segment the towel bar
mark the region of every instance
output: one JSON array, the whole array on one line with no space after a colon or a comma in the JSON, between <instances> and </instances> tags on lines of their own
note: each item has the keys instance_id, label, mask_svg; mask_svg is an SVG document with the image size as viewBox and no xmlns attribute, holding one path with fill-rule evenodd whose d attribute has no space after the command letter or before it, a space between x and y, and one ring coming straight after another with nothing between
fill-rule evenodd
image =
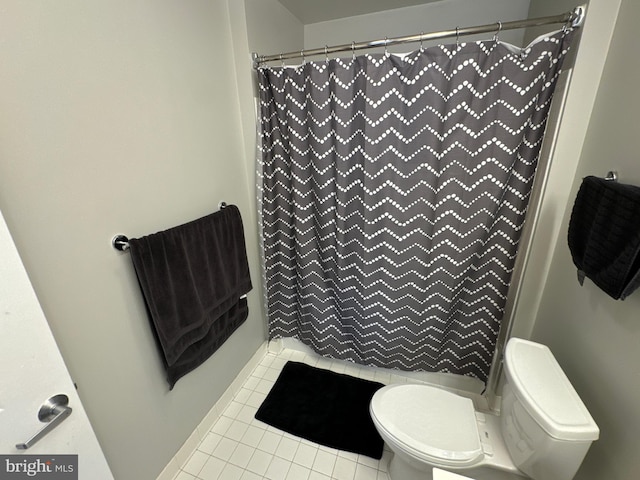
<instances>
[{"instance_id":1,"label":"towel bar","mask_svg":"<svg viewBox=\"0 0 640 480\"><path fill-rule=\"evenodd\" d=\"M118 234L112 238L111 242L113 247L117 250L123 252L129 250L129 239L126 235ZM218 205L218 209L224 209L228 204L222 200Z\"/></svg>"}]
</instances>

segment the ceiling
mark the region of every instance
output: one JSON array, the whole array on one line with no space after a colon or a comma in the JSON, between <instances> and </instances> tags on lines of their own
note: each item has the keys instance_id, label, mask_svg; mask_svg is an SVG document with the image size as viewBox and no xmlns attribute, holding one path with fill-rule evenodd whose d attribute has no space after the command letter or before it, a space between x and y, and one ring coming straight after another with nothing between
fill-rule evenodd
<instances>
[{"instance_id":1,"label":"ceiling","mask_svg":"<svg viewBox=\"0 0 640 480\"><path fill-rule=\"evenodd\" d=\"M361 15L365 14L434 2L439 0L277 0L305 25L346 17Z\"/></svg>"}]
</instances>

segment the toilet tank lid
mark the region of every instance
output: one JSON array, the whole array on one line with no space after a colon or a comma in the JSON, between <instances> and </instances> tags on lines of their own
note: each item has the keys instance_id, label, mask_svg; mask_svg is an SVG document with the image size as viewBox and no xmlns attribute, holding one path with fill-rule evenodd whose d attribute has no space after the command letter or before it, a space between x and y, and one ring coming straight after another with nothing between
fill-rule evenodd
<instances>
[{"instance_id":1,"label":"toilet tank lid","mask_svg":"<svg viewBox=\"0 0 640 480\"><path fill-rule=\"evenodd\" d=\"M517 338L510 338L505 350L505 370L508 380L512 385L514 394L532 416L549 435L560 440L596 440L599 436L599 429L564 372L547 346Z\"/></svg>"}]
</instances>

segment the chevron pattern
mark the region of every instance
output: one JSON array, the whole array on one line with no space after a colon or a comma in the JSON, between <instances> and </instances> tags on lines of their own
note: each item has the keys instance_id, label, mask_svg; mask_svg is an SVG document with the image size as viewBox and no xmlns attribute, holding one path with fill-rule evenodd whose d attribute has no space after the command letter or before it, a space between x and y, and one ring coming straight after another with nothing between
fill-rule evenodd
<instances>
[{"instance_id":1,"label":"chevron pattern","mask_svg":"<svg viewBox=\"0 0 640 480\"><path fill-rule=\"evenodd\" d=\"M549 35L523 50L495 41L446 45L415 51L404 56L370 55L308 63L298 67L264 67L259 69L261 134L260 191L264 269L270 338L296 337L325 356L403 370L443 371L486 379L502 317L554 87L571 39L570 30Z\"/></svg>"}]
</instances>

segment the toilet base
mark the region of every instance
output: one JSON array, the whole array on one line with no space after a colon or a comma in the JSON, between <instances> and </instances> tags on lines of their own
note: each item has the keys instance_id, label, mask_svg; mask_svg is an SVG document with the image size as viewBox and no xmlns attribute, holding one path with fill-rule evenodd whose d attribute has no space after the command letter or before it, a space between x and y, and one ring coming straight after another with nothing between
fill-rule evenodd
<instances>
[{"instance_id":1,"label":"toilet base","mask_svg":"<svg viewBox=\"0 0 640 480\"><path fill-rule=\"evenodd\" d=\"M432 468L426 465L424 469L419 469L415 468L410 464L402 460L398 455L394 454L392 455L388 468L390 480L433 480Z\"/></svg>"},{"instance_id":2,"label":"toilet base","mask_svg":"<svg viewBox=\"0 0 640 480\"><path fill-rule=\"evenodd\" d=\"M401 457L394 453L391 458L388 466L389 480L433 480L432 466L423 463L419 468L414 467L411 463L404 461ZM484 466L458 470L449 470L460 475L471 477L475 480L524 480L529 477L524 477L518 474ZM438 467L442 469L447 470L446 468Z\"/></svg>"}]
</instances>

